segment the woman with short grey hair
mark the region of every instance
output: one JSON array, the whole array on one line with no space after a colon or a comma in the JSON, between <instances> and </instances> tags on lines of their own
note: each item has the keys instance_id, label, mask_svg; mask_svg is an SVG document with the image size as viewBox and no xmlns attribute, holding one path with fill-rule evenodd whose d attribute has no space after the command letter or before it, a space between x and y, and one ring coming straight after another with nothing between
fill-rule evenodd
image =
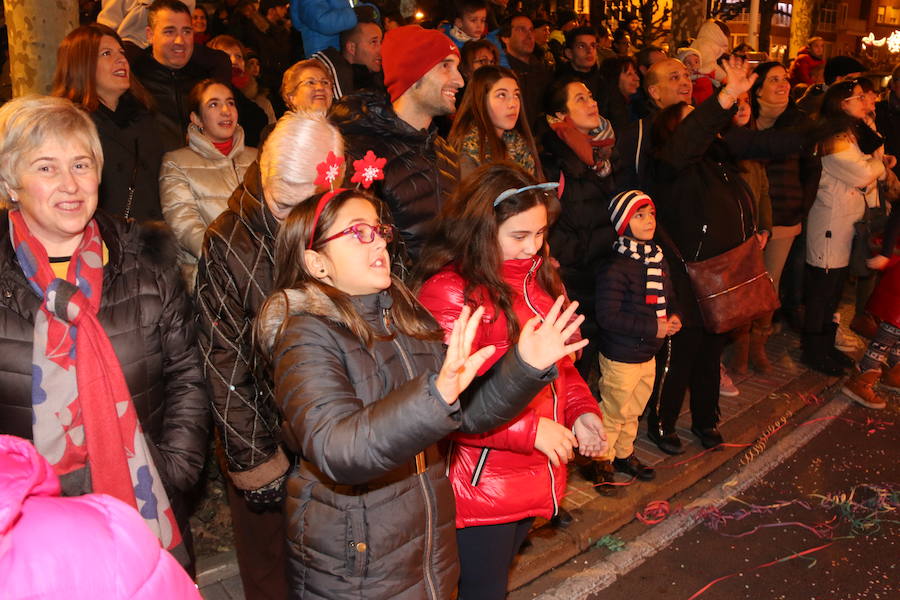
<instances>
[{"instance_id":1,"label":"woman with short grey hair","mask_svg":"<svg viewBox=\"0 0 900 600\"><path fill-rule=\"evenodd\" d=\"M193 558L185 495L197 482L203 465L207 431L206 396L195 346L192 311L174 265L174 242L166 231L96 213L103 156L96 128L89 115L64 98L29 96L13 100L0 109L0 196L8 204L0 213L0 357L0 433L30 439L60 477L63 494L107 493L135 507L161 542L191 573Z\"/></svg>"}]
</instances>

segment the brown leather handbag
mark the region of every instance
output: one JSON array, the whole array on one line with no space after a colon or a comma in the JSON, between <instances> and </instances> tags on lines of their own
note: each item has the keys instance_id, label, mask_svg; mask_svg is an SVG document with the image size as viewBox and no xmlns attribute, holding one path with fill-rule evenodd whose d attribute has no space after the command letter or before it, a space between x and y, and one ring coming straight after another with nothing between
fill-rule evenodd
<instances>
[{"instance_id":1,"label":"brown leather handbag","mask_svg":"<svg viewBox=\"0 0 900 600\"><path fill-rule=\"evenodd\" d=\"M762 250L756 237L752 235L736 247L722 254L701 261L684 262L698 304L705 328L712 333L727 333L769 312L776 310L780 305L773 282L765 266Z\"/></svg>"}]
</instances>

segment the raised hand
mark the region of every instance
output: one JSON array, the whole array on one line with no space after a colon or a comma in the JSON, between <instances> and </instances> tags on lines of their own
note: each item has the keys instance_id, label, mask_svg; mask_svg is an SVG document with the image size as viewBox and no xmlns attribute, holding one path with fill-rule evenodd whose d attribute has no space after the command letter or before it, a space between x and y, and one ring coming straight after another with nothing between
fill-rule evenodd
<instances>
[{"instance_id":1,"label":"raised hand","mask_svg":"<svg viewBox=\"0 0 900 600\"><path fill-rule=\"evenodd\" d=\"M608 446L606 433L601 418L595 413L588 412L581 415L576 419L573 429L578 443L579 453L583 456L594 458L601 458L605 456Z\"/></svg>"},{"instance_id":2,"label":"raised hand","mask_svg":"<svg viewBox=\"0 0 900 600\"><path fill-rule=\"evenodd\" d=\"M584 320L584 315L579 315L573 319L578 302L574 302L564 311L560 313L565 298L561 295L556 300L542 323L540 317L536 316L529 320L522 328L517 346L521 358L529 365L538 370L545 370L569 353L576 352L587 345L590 340L584 339L572 344L566 344Z\"/></svg>"},{"instance_id":3,"label":"raised hand","mask_svg":"<svg viewBox=\"0 0 900 600\"><path fill-rule=\"evenodd\" d=\"M460 393L472 382L478 370L495 351L495 345L486 346L471 354L472 345L485 308L481 306L473 312L468 306L464 306L452 329L444 361L435 383L437 389L447 404L453 404L457 400Z\"/></svg>"},{"instance_id":4,"label":"raised hand","mask_svg":"<svg viewBox=\"0 0 900 600\"><path fill-rule=\"evenodd\" d=\"M722 61L721 65L726 74L726 83L723 91L725 95L731 96L732 105L742 93L748 92L757 78L757 74L751 72L751 65L738 57L734 56L730 56L727 60Z\"/></svg>"},{"instance_id":5,"label":"raised hand","mask_svg":"<svg viewBox=\"0 0 900 600\"><path fill-rule=\"evenodd\" d=\"M565 464L574 458L574 448L578 446L578 441L574 433L564 426L548 418L540 417L533 447L547 456L553 466Z\"/></svg>"}]
</instances>

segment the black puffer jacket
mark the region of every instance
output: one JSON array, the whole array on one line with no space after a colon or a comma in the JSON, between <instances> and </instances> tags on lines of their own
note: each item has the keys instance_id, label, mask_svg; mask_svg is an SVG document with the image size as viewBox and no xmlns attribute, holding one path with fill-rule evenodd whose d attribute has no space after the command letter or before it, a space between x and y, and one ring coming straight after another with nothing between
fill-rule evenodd
<instances>
[{"instance_id":1,"label":"black puffer jacket","mask_svg":"<svg viewBox=\"0 0 900 600\"><path fill-rule=\"evenodd\" d=\"M98 130L104 157L104 162L99 197L99 208L112 215L140 220L162 220L159 196L159 173L164 152L155 118L127 91L120 99L116 111L111 111L101 104L91 115ZM134 193L129 205L129 191L133 185Z\"/></svg>"},{"instance_id":2,"label":"black puffer jacket","mask_svg":"<svg viewBox=\"0 0 900 600\"><path fill-rule=\"evenodd\" d=\"M207 229L197 274L198 337L205 363L205 374L211 390L212 412L232 480L240 489L256 489L281 476L288 466L278 451L279 415L274 403L271 380L254 346L253 323L274 282L274 246L279 224L262 199L259 166L255 161L245 173L243 184L236 189L228 201L228 208Z\"/></svg>"},{"instance_id":3,"label":"black puffer jacket","mask_svg":"<svg viewBox=\"0 0 900 600\"><path fill-rule=\"evenodd\" d=\"M597 269L604 258L610 256L617 236L610 220L608 207L612 189L612 177L601 178L581 160L557 134L542 120L538 125L537 133L541 142L541 160L548 181L558 181L561 171L565 176L560 215L551 228L548 239L552 256L560 263L560 272L570 297L580 302L579 313L585 315L588 329L582 331L584 336L593 339L594 323L594 297Z\"/></svg>"},{"instance_id":4,"label":"black puffer jacket","mask_svg":"<svg viewBox=\"0 0 900 600\"><path fill-rule=\"evenodd\" d=\"M344 97L332 107L329 118L340 130L345 140L348 166L354 160L362 158L368 150L388 160L384 169L384 180L375 182L371 190L388 205L409 259L416 261L430 230L430 221L436 216L444 202L454 193L459 175L458 153L438 134L435 125L428 131L415 129L396 114L384 93L364 90Z\"/></svg>"},{"instance_id":5,"label":"black puffer jacket","mask_svg":"<svg viewBox=\"0 0 900 600\"><path fill-rule=\"evenodd\" d=\"M485 432L516 416L556 374L556 367L541 373L523 363L516 352L510 352L474 386L473 393L448 406L433 386L443 359L442 344L401 335L367 346L347 328L332 301L318 288L308 287L287 291L291 307L286 310L283 302L267 309L261 340L274 346L273 357L276 398L290 426L286 436L301 459L288 480L287 517L291 598L324 599L445 600L453 596L458 580L454 495L445 473L444 453L435 444L453 431ZM388 292L353 298L358 313L377 331L383 333L392 300ZM427 468L417 474L415 456L424 451Z\"/></svg>"},{"instance_id":6,"label":"black puffer jacket","mask_svg":"<svg viewBox=\"0 0 900 600\"><path fill-rule=\"evenodd\" d=\"M176 261L175 241L167 231L116 219L97 213L96 218L109 253L103 276L103 293L98 318L109 338L122 369L142 427L166 488L179 515L178 496L196 484L204 463L208 429L207 397L201 371L201 360L196 348L191 305L183 287ZM13 253L9 233L8 212L0 213L0 379L0 433L32 439L32 355L34 319L41 302L25 278Z\"/></svg>"}]
</instances>

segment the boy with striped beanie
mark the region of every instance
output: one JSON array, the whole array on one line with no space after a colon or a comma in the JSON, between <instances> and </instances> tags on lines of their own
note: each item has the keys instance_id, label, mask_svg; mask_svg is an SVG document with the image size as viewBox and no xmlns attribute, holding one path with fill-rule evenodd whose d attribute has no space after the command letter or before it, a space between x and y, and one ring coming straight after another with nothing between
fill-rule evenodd
<instances>
[{"instance_id":1,"label":"boy with striped beanie","mask_svg":"<svg viewBox=\"0 0 900 600\"><path fill-rule=\"evenodd\" d=\"M681 320L672 313L672 287L660 247L653 242L656 229L655 207L649 196L637 189L617 194L609 204L612 223L619 237L614 243L615 252L610 260L599 268L597 279L596 312L599 329L599 363L601 375L598 385L609 447L607 459L590 465L592 479L600 485L597 489L601 494L612 487L601 484L612 482L614 471L622 472L642 480L653 480L655 472L635 458L633 445L637 432L639 419L650 397L655 378L655 356L668 336L680 330Z\"/></svg>"}]
</instances>

